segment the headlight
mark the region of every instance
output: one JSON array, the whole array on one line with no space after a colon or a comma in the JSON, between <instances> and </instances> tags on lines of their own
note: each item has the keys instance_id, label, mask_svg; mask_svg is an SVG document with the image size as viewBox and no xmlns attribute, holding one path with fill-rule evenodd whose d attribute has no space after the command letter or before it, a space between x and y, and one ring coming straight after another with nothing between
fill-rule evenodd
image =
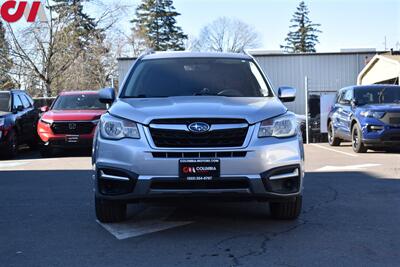
<instances>
[{"instance_id":1,"label":"headlight","mask_svg":"<svg viewBox=\"0 0 400 267\"><path fill-rule=\"evenodd\" d=\"M48 124L50 125L54 122L52 120L46 119L41 118L40 121L46 124Z\"/></svg>"},{"instance_id":2,"label":"headlight","mask_svg":"<svg viewBox=\"0 0 400 267\"><path fill-rule=\"evenodd\" d=\"M5 122L5 119L4 118L0 118L0 127L4 126Z\"/></svg>"},{"instance_id":3,"label":"headlight","mask_svg":"<svg viewBox=\"0 0 400 267\"><path fill-rule=\"evenodd\" d=\"M292 114L288 114L275 118L266 120L261 122L261 125L259 130L258 135L259 138L266 137L289 137L293 136L297 134L297 124L296 117Z\"/></svg>"},{"instance_id":4,"label":"headlight","mask_svg":"<svg viewBox=\"0 0 400 267\"><path fill-rule=\"evenodd\" d=\"M385 115L385 112L371 111L363 111L359 113L361 114L359 115L361 115L365 117L369 117L373 118L380 119Z\"/></svg>"},{"instance_id":5,"label":"headlight","mask_svg":"<svg viewBox=\"0 0 400 267\"><path fill-rule=\"evenodd\" d=\"M100 132L102 137L106 139L111 139L116 140L124 138L130 138L139 139L140 136L137 125L135 122L130 121L113 117L109 115L106 115L101 118L100 125Z\"/></svg>"}]
</instances>

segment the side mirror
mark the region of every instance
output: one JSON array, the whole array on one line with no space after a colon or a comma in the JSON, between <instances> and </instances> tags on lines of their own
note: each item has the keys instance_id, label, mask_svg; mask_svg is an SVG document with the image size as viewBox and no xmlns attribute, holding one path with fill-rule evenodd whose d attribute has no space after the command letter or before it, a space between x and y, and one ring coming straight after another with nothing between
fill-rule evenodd
<instances>
[{"instance_id":1,"label":"side mirror","mask_svg":"<svg viewBox=\"0 0 400 267\"><path fill-rule=\"evenodd\" d=\"M49 107L48 106L44 106L40 108L40 112L42 112L43 113L48 111L49 109Z\"/></svg>"},{"instance_id":2,"label":"side mirror","mask_svg":"<svg viewBox=\"0 0 400 267\"><path fill-rule=\"evenodd\" d=\"M108 104L112 104L116 98L115 92L113 88L104 88L99 91L99 101L102 103Z\"/></svg>"},{"instance_id":3,"label":"side mirror","mask_svg":"<svg viewBox=\"0 0 400 267\"><path fill-rule=\"evenodd\" d=\"M23 105L21 105L17 106L14 110L14 114L15 113L25 110L24 109Z\"/></svg>"},{"instance_id":4,"label":"side mirror","mask_svg":"<svg viewBox=\"0 0 400 267\"><path fill-rule=\"evenodd\" d=\"M280 87L278 90L278 98L283 102L292 102L295 100L296 96L296 89L291 87Z\"/></svg>"},{"instance_id":5,"label":"side mirror","mask_svg":"<svg viewBox=\"0 0 400 267\"><path fill-rule=\"evenodd\" d=\"M352 99L351 102L350 101L352 107L356 107L358 105L358 101L354 99Z\"/></svg>"}]
</instances>

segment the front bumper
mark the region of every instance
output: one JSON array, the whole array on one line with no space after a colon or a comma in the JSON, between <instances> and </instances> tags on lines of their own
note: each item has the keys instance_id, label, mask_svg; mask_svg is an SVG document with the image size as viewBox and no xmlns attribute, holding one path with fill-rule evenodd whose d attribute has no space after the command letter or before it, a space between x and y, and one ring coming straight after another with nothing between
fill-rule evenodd
<instances>
[{"instance_id":1,"label":"front bumper","mask_svg":"<svg viewBox=\"0 0 400 267\"><path fill-rule=\"evenodd\" d=\"M91 148L92 146L93 141L93 137L88 137L82 138L82 136L62 136L64 137L56 138L52 138L45 142L44 145L48 145L55 148L65 148L63 149L72 148Z\"/></svg>"},{"instance_id":2,"label":"front bumper","mask_svg":"<svg viewBox=\"0 0 400 267\"><path fill-rule=\"evenodd\" d=\"M256 199L279 199L284 200L301 194L304 174L304 154L301 136L281 139L275 138L257 138L256 133L259 125L249 128L249 140L243 148L193 149L179 149L155 148L151 146L143 126L138 126L141 139L105 140L99 134L94 142L93 163L95 171L96 193L98 197L116 200L131 201L157 198L206 196L251 198ZM245 156L233 157L218 157L220 160L221 176L210 181L187 181L179 177L178 163L180 158L163 158L155 157L153 153L214 152L229 152L246 152ZM291 179L291 188L285 191L279 183L284 183ZM268 179L272 176L276 176L274 187ZM297 176L293 170L297 168ZM274 174L274 170L280 171Z\"/></svg>"},{"instance_id":3,"label":"front bumper","mask_svg":"<svg viewBox=\"0 0 400 267\"><path fill-rule=\"evenodd\" d=\"M371 125L365 125L363 128L363 143L367 146L379 146L383 147L394 146L400 146L400 127L397 127L385 125L381 125L379 126L384 128L381 130L375 131L371 131Z\"/></svg>"},{"instance_id":4,"label":"front bumper","mask_svg":"<svg viewBox=\"0 0 400 267\"><path fill-rule=\"evenodd\" d=\"M74 135L64 134L56 134L51 130L50 125L39 121L37 129L38 134L42 142L46 146L51 146L57 148L88 148L92 147L95 132L95 128L91 133L87 134Z\"/></svg>"}]
</instances>

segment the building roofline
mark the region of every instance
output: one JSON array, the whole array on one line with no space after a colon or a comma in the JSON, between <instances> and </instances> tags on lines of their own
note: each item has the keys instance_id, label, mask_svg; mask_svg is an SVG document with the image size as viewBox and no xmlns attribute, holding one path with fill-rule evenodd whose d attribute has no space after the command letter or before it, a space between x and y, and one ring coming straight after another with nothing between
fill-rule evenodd
<instances>
[{"instance_id":1,"label":"building roofline","mask_svg":"<svg viewBox=\"0 0 400 267\"><path fill-rule=\"evenodd\" d=\"M360 72L357 78L357 84L360 85L362 81L362 80L368 72L372 69L375 64L379 62L379 60L387 61L395 64L399 66L400 69L400 62L389 57L385 56L385 54L381 53L383 54L376 54L368 63Z\"/></svg>"},{"instance_id":2,"label":"building roofline","mask_svg":"<svg viewBox=\"0 0 400 267\"><path fill-rule=\"evenodd\" d=\"M323 52L301 53L290 53L286 52L266 51L250 51L252 50L246 52L250 55L254 57L261 56L268 56L272 57L277 56L307 56L330 55L342 55L375 54L383 54L389 52L387 51L370 51L366 50L354 51L349 51L327 52ZM117 60L120 61L128 61L135 60L139 57L118 57ZM151 55L156 55L162 53L170 53L171 55L175 53L185 53L195 55L199 52L158 52L154 54ZM242 55L246 58L246 54L238 53L236 54L241 55ZM216 54L221 54L219 53L209 53L205 53L211 55ZM227 57L229 57L229 53L226 53ZM231 55L236 53L230 53ZM223 54L225 53L220 53Z\"/></svg>"},{"instance_id":3,"label":"building roofline","mask_svg":"<svg viewBox=\"0 0 400 267\"><path fill-rule=\"evenodd\" d=\"M323 52L303 53L288 53L284 52L280 53L276 52L272 52L268 53L269 52L263 53L262 51L258 52L250 51L251 56L308 56L327 55L345 55L354 54L352 55L361 54L380 54L388 52L386 51L353 51L333 52Z\"/></svg>"}]
</instances>

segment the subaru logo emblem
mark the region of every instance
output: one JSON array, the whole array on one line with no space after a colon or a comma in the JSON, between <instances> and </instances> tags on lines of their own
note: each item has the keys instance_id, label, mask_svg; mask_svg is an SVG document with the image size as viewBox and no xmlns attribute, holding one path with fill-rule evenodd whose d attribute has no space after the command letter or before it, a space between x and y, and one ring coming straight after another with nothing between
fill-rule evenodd
<instances>
[{"instance_id":1,"label":"subaru logo emblem","mask_svg":"<svg viewBox=\"0 0 400 267\"><path fill-rule=\"evenodd\" d=\"M203 133L209 131L210 127L211 126L206 123L200 122L194 122L189 125L188 128L191 132L199 133Z\"/></svg>"}]
</instances>

